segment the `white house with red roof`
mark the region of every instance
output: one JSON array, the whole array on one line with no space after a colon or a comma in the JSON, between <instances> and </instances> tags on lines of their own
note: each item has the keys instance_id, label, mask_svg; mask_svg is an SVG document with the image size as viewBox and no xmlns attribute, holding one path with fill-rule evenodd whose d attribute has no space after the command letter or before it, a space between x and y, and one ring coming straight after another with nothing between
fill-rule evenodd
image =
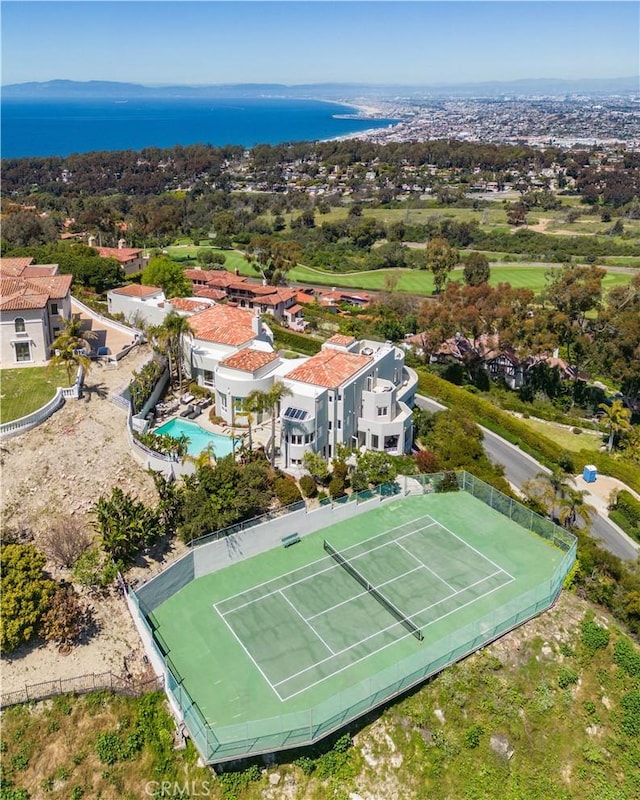
<instances>
[{"instance_id":1,"label":"white house with red roof","mask_svg":"<svg viewBox=\"0 0 640 800\"><path fill-rule=\"evenodd\" d=\"M1 360L3 367L26 364L46 364L51 356L51 346L62 326L62 321L71 317L71 303L70 290L73 276L58 274L58 265L35 265L31 257L21 258L0 258L0 316Z\"/></svg>"},{"instance_id":2,"label":"white house with red roof","mask_svg":"<svg viewBox=\"0 0 640 800\"><path fill-rule=\"evenodd\" d=\"M126 275L130 275L141 272L145 267L149 259L144 256L144 251L140 248L128 248L124 239L119 240L117 248L96 246L94 236L89 238L89 245L95 248L102 258L115 258L123 269Z\"/></svg>"},{"instance_id":3,"label":"white house with red roof","mask_svg":"<svg viewBox=\"0 0 640 800\"><path fill-rule=\"evenodd\" d=\"M389 342L358 340L350 336L336 335L324 343L321 352L284 374L283 381L293 394L283 400L280 417L281 425L281 448L284 468L301 466L304 454L309 451L317 452L329 459L335 456L339 443L354 449L363 448L395 454L410 452L412 441L412 410L417 384L417 374L405 367L403 351Z\"/></svg>"}]
</instances>

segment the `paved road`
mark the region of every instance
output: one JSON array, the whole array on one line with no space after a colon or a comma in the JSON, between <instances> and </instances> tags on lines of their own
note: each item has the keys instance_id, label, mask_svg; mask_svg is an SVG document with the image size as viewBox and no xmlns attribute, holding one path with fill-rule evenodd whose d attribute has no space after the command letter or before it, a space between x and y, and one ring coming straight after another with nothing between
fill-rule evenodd
<instances>
[{"instance_id":1,"label":"paved road","mask_svg":"<svg viewBox=\"0 0 640 800\"><path fill-rule=\"evenodd\" d=\"M541 471L549 471L529 455L489 430L482 428L484 435L483 444L485 451L492 461L504 465L506 479L519 489L525 481L532 478ZM593 519L591 525L591 533L596 539L600 540L605 548L615 555L623 559L635 561L638 557L639 549L631 540L615 528L602 514L598 513ZM425 396L416 395L416 404L420 407L432 411L443 410L445 406Z\"/></svg>"}]
</instances>

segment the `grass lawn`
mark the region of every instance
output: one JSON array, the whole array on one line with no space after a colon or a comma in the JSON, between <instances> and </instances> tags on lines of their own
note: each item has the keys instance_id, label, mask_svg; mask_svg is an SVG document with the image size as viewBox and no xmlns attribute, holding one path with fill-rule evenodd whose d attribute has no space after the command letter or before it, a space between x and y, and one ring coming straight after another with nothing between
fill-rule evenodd
<instances>
[{"instance_id":1,"label":"grass lawn","mask_svg":"<svg viewBox=\"0 0 640 800\"><path fill-rule=\"evenodd\" d=\"M522 422L537 432L549 438L563 448L567 450L576 452L582 450L599 451L602 441L602 435L598 433L584 430L581 434L574 434L570 428L551 422L546 422L532 419L522 418Z\"/></svg>"},{"instance_id":2,"label":"grass lawn","mask_svg":"<svg viewBox=\"0 0 640 800\"><path fill-rule=\"evenodd\" d=\"M397 291L407 292L419 295L431 295L434 289L432 275L427 271L397 268L346 273L330 272L299 265L288 272L288 279L294 282L375 291L383 291L389 276L398 276ZM508 281L514 288L529 288L537 294L542 291L546 284L546 274L549 269L559 265L541 262L529 263L492 263L490 283L494 285ZM240 252L225 250L226 261L223 267L230 271L237 270L240 275L255 278L259 277L257 271L248 263ZM608 273L604 279L603 285L606 291L616 285L626 285L631 279L631 274ZM197 251L203 248L181 246L166 248L171 258L195 257ZM462 280L462 266L451 272L451 280Z\"/></svg>"},{"instance_id":3,"label":"grass lawn","mask_svg":"<svg viewBox=\"0 0 640 800\"><path fill-rule=\"evenodd\" d=\"M24 416L36 410L53 398L58 387L65 387L69 385L66 370L62 368L51 368L43 367L27 367L12 369L4 369L0 371L0 422L4 423Z\"/></svg>"}]
</instances>

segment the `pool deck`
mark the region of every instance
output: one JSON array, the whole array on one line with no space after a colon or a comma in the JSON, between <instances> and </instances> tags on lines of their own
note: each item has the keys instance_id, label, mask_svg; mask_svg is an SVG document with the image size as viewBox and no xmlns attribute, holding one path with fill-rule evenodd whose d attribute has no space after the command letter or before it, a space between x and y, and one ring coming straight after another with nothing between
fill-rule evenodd
<instances>
[{"instance_id":1,"label":"pool deck","mask_svg":"<svg viewBox=\"0 0 640 800\"><path fill-rule=\"evenodd\" d=\"M225 436L243 439L248 442L249 430L247 426L232 426L226 423L219 424L211 422L209 415L214 406L213 405L206 409L196 418L188 421L195 423L207 432ZM260 423L252 425L252 440L254 449L266 445L271 435L271 419L269 418ZM154 432L161 426L175 419L181 420L180 413L186 409L188 404L180 402L180 408L174 412L155 420L149 431ZM279 420L276 420L276 436L279 431Z\"/></svg>"}]
</instances>

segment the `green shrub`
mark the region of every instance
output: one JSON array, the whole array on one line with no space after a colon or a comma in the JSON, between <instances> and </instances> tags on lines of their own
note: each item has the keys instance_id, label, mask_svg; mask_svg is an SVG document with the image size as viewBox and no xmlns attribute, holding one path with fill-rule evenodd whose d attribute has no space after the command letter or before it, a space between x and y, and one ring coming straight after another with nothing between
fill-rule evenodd
<instances>
[{"instance_id":1,"label":"green shrub","mask_svg":"<svg viewBox=\"0 0 640 800\"><path fill-rule=\"evenodd\" d=\"M577 684L578 680L578 676L576 672L572 669L563 665L560 669L558 680L558 684L561 689L565 689L572 685Z\"/></svg>"},{"instance_id":2,"label":"green shrub","mask_svg":"<svg viewBox=\"0 0 640 800\"><path fill-rule=\"evenodd\" d=\"M459 491L459 486L456 474L455 472L446 472L441 480L435 484L435 491L440 493L451 492Z\"/></svg>"},{"instance_id":3,"label":"green shrub","mask_svg":"<svg viewBox=\"0 0 640 800\"><path fill-rule=\"evenodd\" d=\"M318 493L318 489L315 481L311 475L305 475L300 478L299 483L300 489L304 497L311 498L315 497Z\"/></svg>"},{"instance_id":4,"label":"green shrub","mask_svg":"<svg viewBox=\"0 0 640 800\"><path fill-rule=\"evenodd\" d=\"M614 646L614 663L632 677L636 677L640 676L640 653L628 638L624 637L617 640Z\"/></svg>"},{"instance_id":5,"label":"green shrub","mask_svg":"<svg viewBox=\"0 0 640 800\"><path fill-rule=\"evenodd\" d=\"M302 756L294 761L295 766L296 766L302 771L304 775L308 776L312 774L316 768L316 764L314 760L306 756Z\"/></svg>"},{"instance_id":6,"label":"green shrub","mask_svg":"<svg viewBox=\"0 0 640 800\"><path fill-rule=\"evenodd\" d=\"M483 728L479 725L473 725L464 732L464 744L467 749L474 749L479 746L481 737L484 732Z\"/></svg>"},{"instance_id":7,"label":"green shrub","mask_svg":"<svg viewBox=\"0 0 640 800\"><path fill-rule=\"evenodd\" d=\"M635 738L640 737L640 691L636 690L623 695L621 702L623 713L620 722L620 726L627 735Z\"/></svg>"},{"instance_id":8,"label":"green shrub","mask_svg":"<svg viewBox=\"0 0 640 800\"><path fill-rule=\"evenodd\" d=\"M338 477L333 477L330 482L328 487L329 495L333 498L337 498L342 497L346 494L345 489L344 480Z\"/></svg>"},{"instance_id":9,"label":"green shrub","mask_svg":"<svg viewBox=\"0 0 640 800\"><path fill-rule=\"evenodd\" d=\"M582 633L581 640L586 649L592 653L599 649L603 649L608 646L610 638L610 634L608 630L594 622L593 619L585 619L581 625Z\"/></svg>"},{"instance_id":10,"label":"green shrub","mask_svg":"<svg viewBox=\"0 0 640 800\"><path fill-rule=\"evenodd\" d=\"M282 477L275 480L274 485L274 492L281 505L286 506L301 500L302 496L296 482L292 478L286 477Z\"/></svg>"}]
</instances>

